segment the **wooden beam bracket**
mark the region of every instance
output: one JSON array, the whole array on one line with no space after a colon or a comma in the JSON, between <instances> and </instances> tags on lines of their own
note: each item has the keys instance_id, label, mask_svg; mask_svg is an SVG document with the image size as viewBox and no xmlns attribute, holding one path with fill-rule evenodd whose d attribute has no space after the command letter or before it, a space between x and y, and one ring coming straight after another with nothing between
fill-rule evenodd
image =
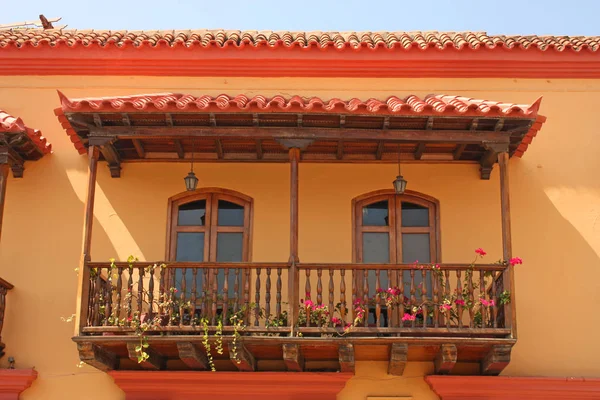
<instances>
[{"instance_id":1,"label":"wooden beam bracket","mask_svg":"<svg viewBox=\"0 0 600 400\"><path fill-rule=\"evenodd\" d=\"M436 374L449 374L454 367L457 361L457 349L456 345L452 344L442 344L438 352L434 361L435 371Z\"/></svg>"},{"instance_id":2,"label":"wooden beam bracket","mask_svg":"<svg viewBox=\"0 0 600 400\"><path fill-rule=\"evenodd\" d=\"M190 342L177 342L177 346L179 357L187 366L193 370L209 370L209 363L206 355L194 344Z\"/></svg>"},{"instance_id":3,"label":"wooden beam bracket","mask_svg":"<svg viewBox=\"0 0 600 400\"><path fill-rule=\"evenodd\" d=\"M79 357L81 361L93 367L105 372L118 369L120 361L116 354L108 351L90 342L82 342L76 344L79 352Z\"/></svg>"},{"instance_id":4,"label":"wooden beam bracket","mask_svg":"<svg viewBox=\"0 0 600 400\"><path fill-rule=\"evenodd\" d=\"M481 363L481 375L499 375L505 367L509 364L510 360L512 345L494 345L490 350Z\"/></svg>"},{"instance_id":5,"label":"wooden beam bracket","mask_svg":"<svg viewBox=\"0 0 600 400\"><path fill-rule=\"evenodd\" d=\"M394 343L391 348L389 365L388 366L388 375L402 376L403 372L407 363L408 345L404 343Z\"/></svg>"},{"instance_id":6,"label":"wooden beam bracket","mask_svg":"<svg viewBox=\"0 0 600 400\"><path fill-rule=\"evenodd\" d=\"M304 371L305 360L303 356L300 351L300 346L297 344L283 344L283 358L286 365L288 371L293 371L300 372Z\"/></svg>"},{"instance_id":7,"label":"wooden beam bracket","mask_svg":"<svg viewBox=\"0 0 600 400\"><path fill-rule=\"evenodd\" d=\"M130 359L138 363L143 369L152 370L158 370L165 369L166 363L166 358L161 355L154 350L150 347L143 349L148 356L148 358L142 362L138 362L138 352L136 352L136 347L140 345L139 341L135 342L128 342L127 345L128 354Z\"/></svg>"},{"instance_id":8,"label":"wooden beam bracket","mask_svg":"<svg viewBox=\"0 0 600 400\"><path fill-rule=\"evenodd\" d=\"M242 343L238 343L235 352L233 346L229 350L230 354L230 358L233 363L238 369L239 371L252 372L256 371L256 361L253 355Z\"/></svg>"},{"instance_id":9,"label":"wooden beam bracket","mask_svg":"<svg viewBox=\"0 0 600 400\"><path fill-rule=\"evenodd\" d=\"M498 161L498 154L502 152L507 152L509 147L507 142L491 142L483 141L483 147L487 150L482 157L480 161L480 169L481 179L488 180L490 179L491 172L495 163Z\"/></svg>"},{"instance_id":10,"label":"wooden beam bracket","mask_svg":"<svg viewBox=\"0 0 600 400\"><path fill-rule=\"evenodd\" d=\"M353 344L348 343L346 344L340 344L338 349L340 369L340 372L348 372L355 373L355 356Z\"/></svg>"},{"instance_id":11,"label":"wooden beam bracket","mask_svg":"<svg viewBox=\"0 0 600 400\"><path fill-rule=\"evenodd\" d=\"M305 150L308 146L314 142L314 140L312 139L295 139L279 138L275 138L275 141L281 145L287 150L291 149L292 148L297 148L301 150Z\"/></svg>"}]
</instances>

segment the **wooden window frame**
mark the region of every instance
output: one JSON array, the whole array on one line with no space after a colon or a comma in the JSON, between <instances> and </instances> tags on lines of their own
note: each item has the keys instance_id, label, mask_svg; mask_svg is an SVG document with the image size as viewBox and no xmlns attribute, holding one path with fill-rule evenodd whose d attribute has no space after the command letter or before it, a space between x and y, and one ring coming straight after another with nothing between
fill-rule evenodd
<instances>
[{"instance_id":1,"label":"wooden window frame","mask_svg":"<svg viewBox=\"0 0 600 400\"><path fill-rule=\"evenodd\" d=\"M440 215L440 202L435 198L418 192L407 190L403 195L398 195L392 190L379 190L360 195L352 200L352 259L354 263L363 263L363 257L362 234L366 232L384 232L389 234L390 264L402 263L402 247L396 236L405 233L430 233L430 263L441 263L441 238ZM401 202L408 202L426 207L429 211L429 227L401 227ZM388 200L388 213L389 221L387 226L362 226L362 208L367 205L384 200Z\"/></svg>"},{"instance_id":2,"label":"wooden window frame","mask_svg":"<svg viewBox=\"0 0 600 400\"><path fill-rule=\"evenodd\" d=\"M242 262L250 262L252 257L253 198L232 190L220 188L203 188L190 192L183 192L169 198L167 216L166 251L166 260L173 263L176 259L177 239L177 232L204 232L204 262L216 262L217 252L217 236L219 232L235 232L243 234ZM206 200L205 226L178 226L178 220L179 206L199 200ZM244 207L244 226L218 226L218 200L224 200Z\"/></svg>"}]
</instances>

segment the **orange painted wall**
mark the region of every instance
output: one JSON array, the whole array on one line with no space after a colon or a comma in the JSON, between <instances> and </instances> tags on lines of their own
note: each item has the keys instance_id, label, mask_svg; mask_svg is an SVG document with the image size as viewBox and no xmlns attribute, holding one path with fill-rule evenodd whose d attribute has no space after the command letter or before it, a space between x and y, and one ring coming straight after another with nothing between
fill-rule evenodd
<instances>
[{"instance_id":1,"label":"orange painted wall","mask_svg":"<svg viewBox=\"0 0 600 400\"><path fill-rule=\"evenodd\" d=\"M51 111L58 106L57 88L71 97L132 94L170 91L197 94L298 94L324 97L361 98L445 93L512 102L531 102L543 94L542 113L549 119L523 159L510 160L514 253L526 261L516 272L519 339L504 375L600 376L598 333L600 329L600 198L600 137L592 118L600 98L600 81L398 79L289 79L86 77L0 77L0 108L23 118L28 125L41 129L54 145L54 153L38 162L26 164L25 179L9 179L3 234L0 246L0 275L16 286L10 293L2 340L7 344L7 354L16 358L17 367L35 367L40 377L22 396L24 400L85 398L90 400L123 399L123 394L106 375L88 366L79 367L72 325L59 320L74 313L77 276L74 270L79 262L86 177L86 158L77 154ZM133 164L124 166L121 179L112 179L105 164L99 169L92 259L125 258L132 253L146 260L163 259L167 198L182 190L187 164ZM498 170L494 170L491 181L481 181L475 165L404 165L402 169L411 189L437 197L441 202L443 262L469 262L476 247L486 248L492 261L501 258ZM395 165L300 165L300 258L306 262L351 262L350 200L361 193L389 187L396 174ZM285 261L288 257L289 170L287 165L227 164L204 164L196 168L202 185L228 187L255 198L253 261ZM356 376L339 395L340 400L359 400L368 396L412 395L416 399L435 399L421 377L433 368L429 363L410 363L403 377L386 376L385 363L358 363ZM2 358L0 367L6 367L6 357Z\"/></svg>"}]
</instances>

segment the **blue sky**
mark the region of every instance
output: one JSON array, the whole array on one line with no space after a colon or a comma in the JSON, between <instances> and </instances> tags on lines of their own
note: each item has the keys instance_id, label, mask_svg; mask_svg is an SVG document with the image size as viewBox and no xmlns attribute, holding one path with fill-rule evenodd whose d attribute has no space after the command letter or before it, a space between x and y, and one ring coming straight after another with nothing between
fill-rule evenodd
<instances>
[{"instance_id":1,"label":"blue sky","mask_svg":"<svg viewBox=\"0 0 600 400\"><path fill-rule=\"evenodd\" d=\"M259 30L402 31L426 30L453 31L486 31L493 34L599 35L600 0L346 0L226 0L147 0L143 1L137 0L0 0L0 24L5 24L36 19L39 13L49 17L63 17L62 23L76 29L123 29L132 30L222 28L226 29Z\"/></svg>"}]
</instances>

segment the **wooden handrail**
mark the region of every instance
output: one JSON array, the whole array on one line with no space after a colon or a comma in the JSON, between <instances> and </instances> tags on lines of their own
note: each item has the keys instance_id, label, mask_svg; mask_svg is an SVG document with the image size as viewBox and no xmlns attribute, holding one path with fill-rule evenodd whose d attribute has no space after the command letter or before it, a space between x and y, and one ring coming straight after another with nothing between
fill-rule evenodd
<instances>
[{"instance_id":1,"label":"wooden handrail","mask_svg":"<svg viewBox=\"0 0 600 400\"><path fill-rule=\"evenodd\" d=\"M5 290L10 290L14 288L14 286L12 284L1 278L0 279L0 287L7 289Z\"/></svg>"},{"instance_id":2,"label":"wooden handrail","mask_svg":"<svg viewBox=\"0 0 600 400\"><path fill-rule=\"evenodd\" d=\"M187 268L210 269L219 268L236 269L277 268L287 269L291 266L286 262L278 263L268 262L264 263L258 262L242 262L238 263L230 262L175 262L155 261L151 262L143 261L139 261L131 264L132 267L137 269L141 267L165 264L166 268L172 269L179 268ZM90 262L86 264L88 268L106 268L112 264L109 262ZM114 262L114 266L121 268L128 268L130 264L127 262Z\"/></svg>"},{"instance_id":3,"label":"wooden handrail","mask_svg":"<svg viewBox=\"0 0 600 400\"><path fill-rule=\"evenodd\" d=\"M407 264L404 263L400 264L377 264L357 263L337 264L301 263L297 265L298 269L305 270L309 269L312 270L320 269L347 270L423 270L427 271L432 268L422 267L413 263ZM457 270L464 271L472 269L476 271L497 271L506 269L507 265L499 264L441 264L437 264L440 270Z\"/></svg>"}]
</instances>

